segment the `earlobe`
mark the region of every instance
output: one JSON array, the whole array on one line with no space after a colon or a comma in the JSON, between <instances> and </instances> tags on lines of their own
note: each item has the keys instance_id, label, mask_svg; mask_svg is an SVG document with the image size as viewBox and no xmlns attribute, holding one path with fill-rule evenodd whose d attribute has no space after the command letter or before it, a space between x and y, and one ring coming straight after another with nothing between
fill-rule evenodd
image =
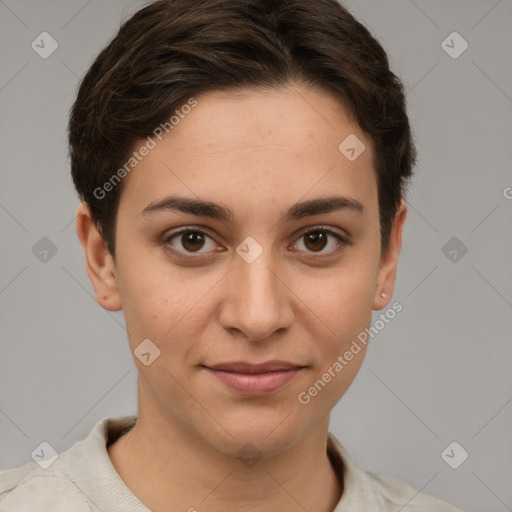
<instances>
[{"instance_id":1,"label":"earlobe","mask_svg":"<svg viewBox=\"0 0 512 512\"><path fill-rule=\"evenodd\" d=\"M76 218L76 224L77 234L84 251L87 273L95 291L97 301L103 308L112 311L117 311L122 309L116 274L116 269L114 261L105 241L98 230L92 218L88 205L84 201L77 207Z\"/></svg>"},{"instance_id":2,"label":"earlobe","mask_svg":"<svg viewBox=\"0 0 512 512\"><path fill-rule=\"evenodd\" d=\"M407 212L407 208L404 198L401 203L396 213L394 218L388 246L381 255L378 272L377 281L377 286L375 292L373 310L381 310L387 306L393 293L396 276L396 271L400 252L402 244L402 235Z\"/></svg>"}]
</instances>

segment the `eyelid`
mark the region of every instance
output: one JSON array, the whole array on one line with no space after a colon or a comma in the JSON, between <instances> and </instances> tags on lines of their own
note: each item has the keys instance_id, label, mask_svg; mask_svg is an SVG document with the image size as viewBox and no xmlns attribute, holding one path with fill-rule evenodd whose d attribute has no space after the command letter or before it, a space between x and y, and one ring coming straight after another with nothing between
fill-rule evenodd
<instances>
[{"instance_id":1,"label":"eyelid","mask_svg":"<svg viewBox=\"0 0 512 512\"><path fill-rule=\"evenodd\" d=\"M344 231L341 233L337 231L332 227L327 225L315 225L311 226L308 226L300 229L294 236L297 238L307 233L317 231L324 231L337 237L342 240L347 244L351 244L350 236Z\"/></svg>"}]
</instances>

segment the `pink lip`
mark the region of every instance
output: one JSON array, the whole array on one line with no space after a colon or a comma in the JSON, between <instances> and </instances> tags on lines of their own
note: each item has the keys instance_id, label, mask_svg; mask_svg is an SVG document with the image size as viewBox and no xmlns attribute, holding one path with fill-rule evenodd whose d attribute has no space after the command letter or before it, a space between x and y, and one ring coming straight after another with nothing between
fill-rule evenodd
<instances>
[{"instance_id":1,"label":"pink lip","mask_svg":"<svg viewBox=\"0 0 512 512\"><path fill-rule=\"evenodd\" d=\"M238 392L246 395L259 396L271 393L288 383L303 367L295 364L279 361L269 361L269 362L258 364L251 364L243 362L239 362L225 363L209 367L205 366L206 369L229 387Z\"/></svg>"}]
</instances>

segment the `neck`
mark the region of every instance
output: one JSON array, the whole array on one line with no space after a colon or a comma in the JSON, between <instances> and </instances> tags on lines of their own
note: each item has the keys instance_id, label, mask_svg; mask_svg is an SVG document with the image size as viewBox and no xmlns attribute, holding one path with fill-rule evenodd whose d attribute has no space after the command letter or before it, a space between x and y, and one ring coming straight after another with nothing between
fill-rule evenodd
<instances>
[{"instance_id":1,"label":"neck","mask_svg":"<svg viewBox=\"0 0 512 512\"><path fill-rule=\"evenodd\" d=\"M143 504L154 512L177 510L193 512L230 510L236 503L236 508L248 512L275 510L332 512L340 499L342 492L342 484L338 479L327 455L326 447L329 419L328 415L313 429L292 446L274 455L251 459L243 459L222 453L206 443L179 422L146 403L146 407L139 408L136 425L107 449L116 470L129 489Z\"/></svg>"}]
</instances>

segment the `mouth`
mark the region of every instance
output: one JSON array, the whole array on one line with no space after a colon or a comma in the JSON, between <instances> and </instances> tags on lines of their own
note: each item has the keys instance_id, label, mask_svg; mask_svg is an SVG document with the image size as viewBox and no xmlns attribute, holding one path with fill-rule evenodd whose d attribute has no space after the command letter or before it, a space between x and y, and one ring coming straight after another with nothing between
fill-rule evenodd
<instances>
[{"instance_id":1,"label":"mouth","mask_svg":"<svg viewBox=\"0 0 512 512\"><path fill-rule=\"evenodd\" d=\"M244 362L235 362L223 363L212 366L203 365L203 368L218 379L229 388L241 394L253 396L260 396L272 393L283 387L305 368L305 366L293 363L281 361L268 361L263 363L255 364Z\"/></svg>"}]
</instances>

